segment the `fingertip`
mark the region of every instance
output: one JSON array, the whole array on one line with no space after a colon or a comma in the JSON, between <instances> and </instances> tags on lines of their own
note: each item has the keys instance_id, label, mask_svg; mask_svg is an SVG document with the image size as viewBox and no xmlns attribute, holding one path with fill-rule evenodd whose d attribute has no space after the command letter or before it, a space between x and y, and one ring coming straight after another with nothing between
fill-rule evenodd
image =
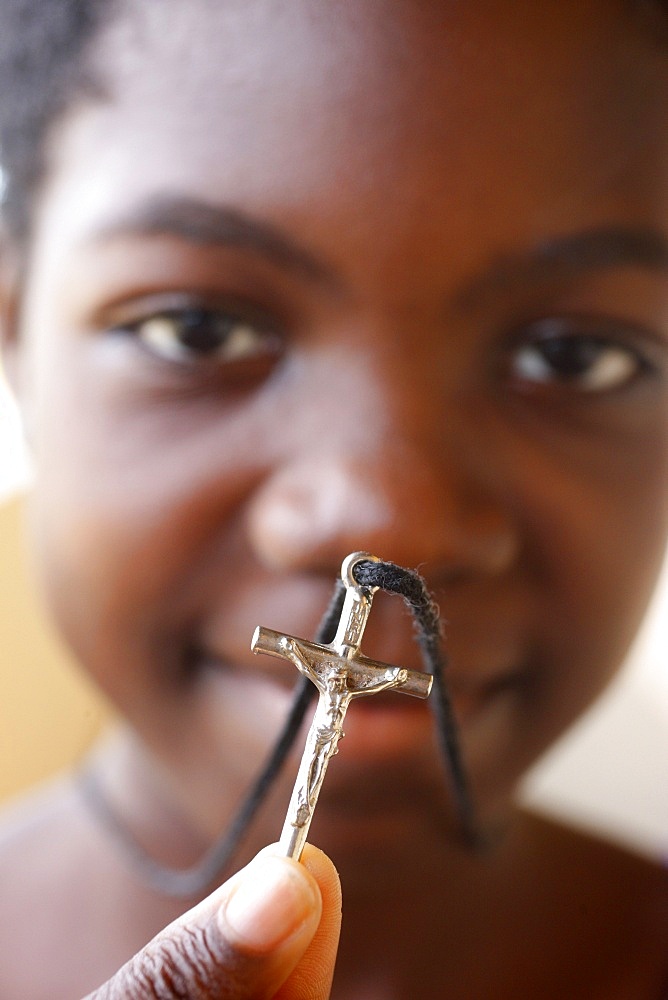
<instances>
[{"instance_id":1,"label":"fingertip","mask_svg":"<svg viewBox=\"0 0 668 1000\"><path fill-rule=\"evenodd\" d=\"M333 862L323 851L307 842L302 855L301 863L312 875L320 887L321 895L330 899L338 900L340 909L341 893L341 886L338 872Z\"/></svg>"},{"instance_id":2,"label":"fingertip","mask_svg":"<svg viewBox=\"0 0 668 1000\"><path fill-rule=\"evenodd\" d=\"M232 946L242 952L260 955L275 951L292 940L312 937L319 923L322 910L322 898L317 880L309 870L291 859L264 850L237 878L219 913L222 934Z\"/></svg>"},{"instance_id":3,"label":"fingertip","mask_svg":"<svg viewBox=\"0 0 668 1000\"><path fill-rule=\"evenodd\" d=\"M322 902L322 912L318 926L301 960L277 997L288 997L292 1000L322 1000L329 997L335 966L341 923L341 887L338 873L330 858L319 849L307 844L302 855L300 867L310 873L319 886Z\"/></svg>"}]
</instances>

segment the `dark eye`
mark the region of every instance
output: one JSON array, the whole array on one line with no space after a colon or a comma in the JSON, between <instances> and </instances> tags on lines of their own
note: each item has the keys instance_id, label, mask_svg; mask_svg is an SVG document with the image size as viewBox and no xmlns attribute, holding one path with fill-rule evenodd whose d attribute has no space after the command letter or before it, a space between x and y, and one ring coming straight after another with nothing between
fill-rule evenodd
<instances>
[{"instance_id":1,"label":"dark eye","mask_svg":"<svg viewBox=\"0 0 668 1000\"><path fill-rule=\"evenodd\" d=\"M206 360L222 364L256 359L275 355L278 347L276 335L246 319L218 310L200 307L190 307L156 312L141 320L124 325L124 329L130 331L146 348L159 357L172 362L191 364Z\"/></svg>"},{"instance_id":2,"label":"dark eye","mask_svg":"<svg viewBox=\"0 0 668 1000\"><path fill-rule=\"evenodd\" d=\"M567 331L562 323L540 325L535 337L517 344L512 354L510 365L512 375L524 383L548 386L561 386L590 394L610 392L628 385L638 376L651 367L635 345L602 333L598 335L586 332Z\"/></svg>"}]
</instances>

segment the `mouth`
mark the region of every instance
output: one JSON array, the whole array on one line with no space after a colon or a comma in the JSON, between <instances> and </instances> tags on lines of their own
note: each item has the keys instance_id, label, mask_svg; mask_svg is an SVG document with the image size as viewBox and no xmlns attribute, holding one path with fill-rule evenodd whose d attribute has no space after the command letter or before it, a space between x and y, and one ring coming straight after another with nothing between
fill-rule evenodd
<instances>
[{"instance_id":1,"label":"mouth","mask_svg":"<svg viewBox=\"0 0 668 1000\"><path fill-rule=\"evenodd\" d=\"M457 725L468 726L493 703L518 691L526 682L525 672L515 666L498 666L483 670L445 670L445 693L450 700ZM287 703L298 682L300 675L295 667L288 663L272 657L260 655L229 656L205 649L196 658L207 671L230 676L243 683L244 677L259 680ZM368 721L373 717L379 722L383 716L389 725L396 725L399 718L423 720L430 709L430 699L423 700L392 690L354 699L352 709L353 715L347 717L346 730L350 719L358 715ZM424 670L419 663L411 669Z\"/></svg>"},{"instance_id":2,"label":"mouth","mask_svg":"<svg viewBox=\"0 0 668 1000\"><path fill-rule=\"evenodd\" d=\"M313 580L289 579L278 586L272 581L253 581L253 587L239 592L234 606L205 618L198 629L198 660L214 674L233 675L239 683L252 676L286 705L301 675L293 662L274 655L253 655L250 649L251 638L258 623L294 636L313 637L322 609L321 595L314 590ZM451 607L447 630L446 651L448 659L444 680L458 724L467 726L494 704L500 704L526 683L529 675L525 603L505 594L488 607L483 628L470 599L463 607ZM407 608L396 597L379 591L364 632L361 652L376 661L422 672L426 670L415 638L414 622ZM425 702L394 690L354 699L350 717L423 717L435 695Z\"/></svg>"}]
</instances>

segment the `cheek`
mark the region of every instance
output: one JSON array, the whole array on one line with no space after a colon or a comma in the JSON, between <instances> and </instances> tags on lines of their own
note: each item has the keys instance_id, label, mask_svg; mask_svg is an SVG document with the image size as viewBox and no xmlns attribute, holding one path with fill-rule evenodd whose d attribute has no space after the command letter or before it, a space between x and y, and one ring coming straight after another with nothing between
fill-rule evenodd
<instances>
[{"instance_id":1,"label":"cheek","mask_svg":"<svg viewBox=\"0 0 668 1000\"><path fill-rule=\"evenodd\" d=\"M248 412L225 413L206 403L185 413L172 404L148 406L120 390L112 377L100 378L75 356L58 366L47 393L37 397L36 455L39 475L33 500L33 525L46 595L62 632L76 653L116 699L155 679L151 672L178 668L177 658L182 655L181 635L197 611L199 578L217 558L237 529L237 512L268 461L259 439L258 421Z\"/></svg>"},{"instance_id":2,"label":"cheek","mask_svg":"<svg viewBox=\"0 0 668 1000\"><path fill-rule=\"evenodd\" d=\"M568 478L537 470L531 481L532 509L537 512L535 524L527 530L543 605L539 612L544 634L541 641L549 666L537 680L553 716L565 725L581 712L610 680L625 657L646 611L661 565L668 526L668 477L666 457L667 442L655 438L652 448L640 447L631 455L607 445L609 460L593 459L585 470L577 466Z\"/></svg>"},{"instance_id":3,"label":"cheek","mask_svg":"<svg viewBox=\"0 0 668 1000\"><path fill-rule=\"evenodd\" d=\"M617 470L614 475L570 474L548 461L546 453L526 453L516 470L523 469L524 481L516 484L516 496L523 499L523 555L516 571L525 591L526 626L522 683L512 697L500 700L495 729L464 737L465 757L471 769L479 802L502 807L524 773L594 701L618 670L641 622L659 570L667 526L666 477L659 460L639 478L629 480ZM480 607L480 619L484 629L485 609Z\"/></svg>"}]
</instances>

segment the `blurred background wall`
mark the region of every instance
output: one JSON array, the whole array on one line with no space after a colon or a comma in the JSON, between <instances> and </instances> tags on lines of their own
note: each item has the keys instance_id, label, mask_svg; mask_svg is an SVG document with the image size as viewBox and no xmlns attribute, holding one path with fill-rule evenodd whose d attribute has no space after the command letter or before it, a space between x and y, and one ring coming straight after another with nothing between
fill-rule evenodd
<instances>
[{"instance_id":1,"label":"blurred background wall","mask_svg":"<svg viewBox=\"0 0 668 1000\"><path fill-rule=\"evenodd\" d=\"M18 416L4 385L0 371L0 803L79 758L91 744L110 713L74 666L54 635L42 613L26 550L23 504L19 496L31 475L20 437Z\"/></svg>"},{"instance_id":2,"label":"blurred background wall","mask_svg":"<svg viewBox=\"0 0 668 1000\"><path fill-rule=\"evenodd\" d=\"M0 508L0 801L38 781L79 757L92 742L108 713L100 700L75 669L43 619L32 583L29 578L23 542L22 507L17 501L4 503Z\"/></svg>"},{"instance_id":3,"label":"blurred background wall","mask_svg":"<svg viewBox=\"0 0 668 1000\"><path fill-rule=\"evenodd\" d=\"M668 571L661 582L654 606L626 669L601 701L527 778L523 795L545 812L564 816L581 825L599 831L652 856L668 857L668 597ZM0 803L81 757L111 715L70 661L42 617L26 559L21 501L15 497L30 476L18 432L18 419L0 380Z\"/></svg>"}]
</instances>

